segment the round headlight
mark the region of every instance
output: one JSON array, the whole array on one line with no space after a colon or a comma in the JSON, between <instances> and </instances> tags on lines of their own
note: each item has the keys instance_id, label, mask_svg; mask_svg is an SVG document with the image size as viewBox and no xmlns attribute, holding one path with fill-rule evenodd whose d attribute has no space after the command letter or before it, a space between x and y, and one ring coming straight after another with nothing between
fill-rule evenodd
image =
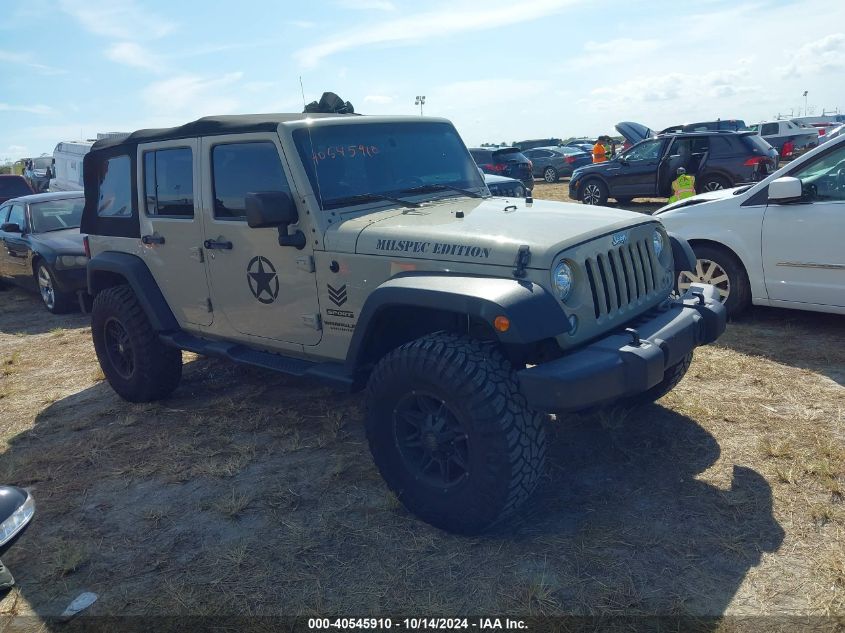
<instances>
[{"instance_id":1,"label":"round headlight","mask_svg":"<svg viewBox=\"0 0 845 633\"><path fill-rule=\"evenodd\" d=\"M571 267L565 262L560 262L554 269L552 275L553 283L560 299L564 301L568 298L571 292L573 283L573 275Z\"/></svg>"},{"instance_id":2,"label":"round headlight","mask_svg":"<svg viewBox=\"0 0 845 633\"><path fill-rule=\"evenodd\" d=\"M659 230L655 229L653 233L653 246L655 254L658 258L661 256L664 246L664 239L662 234Z\"/></svg>"}]
</instances>

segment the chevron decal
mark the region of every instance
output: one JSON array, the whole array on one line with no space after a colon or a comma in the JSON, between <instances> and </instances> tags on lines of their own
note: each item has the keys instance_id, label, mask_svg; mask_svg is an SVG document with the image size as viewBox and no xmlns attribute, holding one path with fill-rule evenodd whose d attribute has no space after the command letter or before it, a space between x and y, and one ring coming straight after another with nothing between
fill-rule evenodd
<instances>
[{"instance_id":1,"label":"chevron decal","mask_svg":"<svg viewBox=\"0 0 845 633\"><path fill-rule=\"evenodd\" d=\"M329 299L337 306L342 306L347 300L347 290L345 284L339 287L340 288L335 288L329 284L327 284Z\"/></svg>"}]
</instances>

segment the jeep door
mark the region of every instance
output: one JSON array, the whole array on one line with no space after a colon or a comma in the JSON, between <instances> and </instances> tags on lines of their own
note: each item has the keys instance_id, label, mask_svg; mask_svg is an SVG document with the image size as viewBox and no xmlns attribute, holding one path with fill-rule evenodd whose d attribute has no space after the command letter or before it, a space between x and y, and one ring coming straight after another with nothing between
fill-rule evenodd
<instances>
[{"instance_id":1,"label":"jeep door","mask_svg":"<svg viewBox=\"0 0 845 633\"><path fill-rule=\"evenodd\" d=\"M318 298L310 242L302 249L279 245L277 228L249 228L246 219L245 197L249 192L285 192L297 199L289 184L292 180L276 133L254 133L208 137L201 139L203 190L204 200L208 201L204 210L207 262L211 282L214 310L222 313L230 326L240 333L261 339L303 345L316 345L321 339ZM292 225L290 231L301 230L310 236L311 230L301 216L298 225Z\"/></svg>"},{"instance_id":2,"label":"jeep door","mask_svg":"<svg viewBox=\"0 0 845 633\"><path fill-rule=\"evenodd\" d=\"M211 325L213 318L209 303L210 295L202 248L203 234L199 180L198 139L182 139L138 145L138 187L142 200L139 214L142 239L145 245L144 258L177 320L203 326Z\"/></svg>"},{"instance_id":3,"label":"jeep door","mask_svg":"<svg viewBox=\"0 0 845 633\"><path fill-rule=\"evenodd\" d=\"M766 287L770 300L830 306L845 307L845 209L845 143L840 143L809 162L799 166L786 175L801 179L804 193L800 201L780 203L769 202L764 215L762 235L762 252Z\"/></svg>"}]
</instances>

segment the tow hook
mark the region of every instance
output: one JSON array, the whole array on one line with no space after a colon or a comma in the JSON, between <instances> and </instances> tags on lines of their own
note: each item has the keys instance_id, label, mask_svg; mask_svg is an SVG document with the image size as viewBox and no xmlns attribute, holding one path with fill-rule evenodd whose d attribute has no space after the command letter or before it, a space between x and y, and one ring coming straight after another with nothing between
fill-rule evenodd
<instances>
[{"instance_id":1,"label":"tow hook","mask_svg":"<svg viewBox=\"0 0 845 633\"><path fill-rule=\"evenodd\" d=\"M633 328L625 328L624 332L631 336L632 340L631 345L635 347L640 347L642 343L639 334L637 330Z\"/></svg>"}]
</instances>

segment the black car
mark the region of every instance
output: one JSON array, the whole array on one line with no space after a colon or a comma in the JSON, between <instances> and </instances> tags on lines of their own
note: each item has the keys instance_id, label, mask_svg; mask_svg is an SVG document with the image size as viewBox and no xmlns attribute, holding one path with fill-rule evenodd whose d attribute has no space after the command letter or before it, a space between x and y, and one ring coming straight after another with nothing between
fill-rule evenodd
<instances>
[{"instance_id":1,"label":"black car","mask_svg":"<svg viewBox=\"0 0 845 633\"><path fill-rule=\"evenodd\" d=\"M697 192L712 191L736 186L741 183L757 181L771 173L777 168L777 153L757 133L721 131L663 134L641 140L609 161L588 165L576 170L569 183L569 196L588 204L604 204L610 196L623 204L637 197L667 197L671 195L671 185L680 166L695 178Z\"/></svg>"},{"instance_id":2,"label":"black car","mask_svg":"<svg viewBox=\"0 0 845 633\"><path fill-rule=\"evenodd\" d=\"M534 186L533 167L529 159L516 147L504 147L502 148L470 148L470 152L477 165L485 173L519 179L530 191Z\"/></svg>"},{"instance_id":3,"label":"black car","mask_svg":"<svg viewBox=\"0 0 845 633\"><path fill-rule=\"evenodd\" d=\"M68 312L77 305L77 292L86 288L86 266L88 261L79 228L84 202L84 195L82 191L38 194L11 199L0 206L0 277L22 287L38 291L47 309L54 314Z\"/></svg>"},{"instance_id":4,"label":"black car","mask_svg":"<svg viewBox=\"0 0 845 633\"><path fill-rule=\"evenodd\" d=\"M0 176L0 203L3 203L10 199L35 193L28 182L23 176L17 175L4 174Z\"/></svg>"}]
</instances>

